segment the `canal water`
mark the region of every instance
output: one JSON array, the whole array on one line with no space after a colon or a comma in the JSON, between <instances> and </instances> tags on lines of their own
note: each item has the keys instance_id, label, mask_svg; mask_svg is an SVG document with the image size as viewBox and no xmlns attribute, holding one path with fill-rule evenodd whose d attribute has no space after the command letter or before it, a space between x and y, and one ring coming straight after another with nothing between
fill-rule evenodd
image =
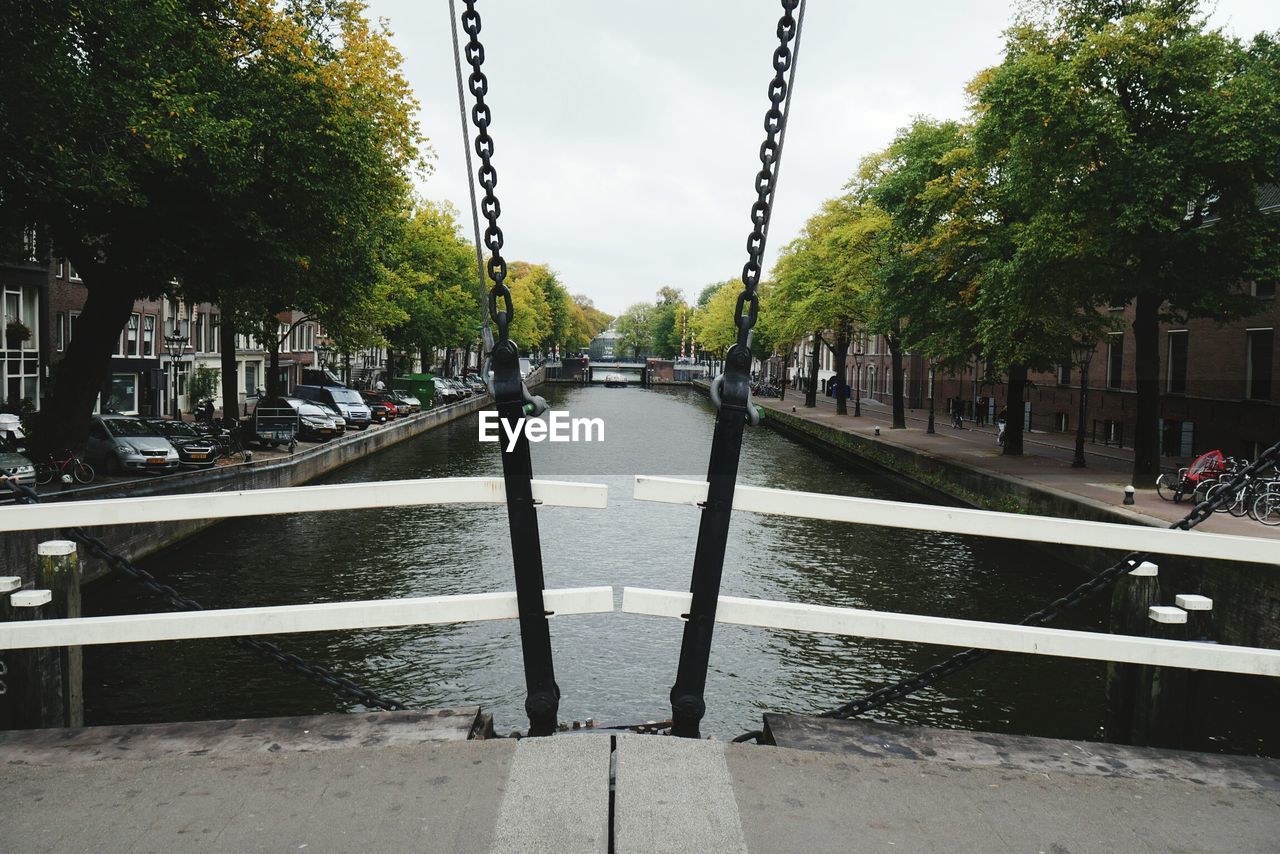
<instances>
[{"instance_id":1,"label":"canal water","mask_svg":"<svg viewBox=\"0 0 1280 854\"><path fill-rule=\"evenodd\" d=\"M142 562L158 578L211 608L222 608L512 590L510 547L503 506L398 507L243 519L220 524ZM739 513L733 521L721 589L731 595L1013 623L1084 579L1080 570L1033 546L988 539ZM714 412L702 396L687 388L649 390L561 387L544 390L553 408L605 421L603 443L533 444L535 477L608 483L608 510L541 508L539 513L547 587L601 586L634 586L687 591L699 519L697 508L633 501L634 474L705 477ZM86 648L86 714L91 724L295 715L353 710L355 705L218 640ZM816 714L929 666L953 649L721 625L717 628L708 683L704 733L727 737L759 727L764 710ZM288 650L337 670L377 692L421 708L478 703L493 714L499 733L527 725L517 622L504 622L302 635L278 639ZM1101 738L1104 664L1003 654L868 716L885 721L1079 739ZM616 613L551 620L562 719L625 723L666 718L682 632L679 621ZM842 464L765 429L745 435L739 482L758 486L918 502L929 500L909 485ZM332 483L501 474L497 447L477 442L478 417L473 415L352 464L323 480ZM1274 734L1248 722L1267 717L1238 696L1228 697L1213 747L1240 752L1275 752ZM85 609L91 615L156 611L160 604L123 578L113 577L85 587ZM1068 614L1057 626L1102 630L1106 603L1098 600Z\"/></svg>"}]
</instances>

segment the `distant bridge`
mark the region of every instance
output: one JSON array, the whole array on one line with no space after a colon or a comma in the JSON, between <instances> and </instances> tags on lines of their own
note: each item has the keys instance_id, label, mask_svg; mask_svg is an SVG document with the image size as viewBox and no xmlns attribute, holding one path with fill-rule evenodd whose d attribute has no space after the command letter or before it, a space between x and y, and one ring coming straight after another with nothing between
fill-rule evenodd
<instances>
[{"instance_id":1,"label":"distant bridge","mask_svg":"<svg viewBox=\"0 0 1280 854\"><path fill-rule=\"evenodd\" d=\"M630 384L640 384L646 364L642 362L617 362L613 363L592 363L589 368L590 376L590 382L594 384L601 384L605 382L605 378L611 375L618 375L624 378Z\"/></svg>"}]
</instances>

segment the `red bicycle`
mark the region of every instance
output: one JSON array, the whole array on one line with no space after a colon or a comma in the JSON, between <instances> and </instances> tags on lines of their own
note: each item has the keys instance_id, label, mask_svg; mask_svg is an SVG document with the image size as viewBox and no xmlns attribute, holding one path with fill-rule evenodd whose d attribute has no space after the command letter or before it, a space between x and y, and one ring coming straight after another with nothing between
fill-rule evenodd
<instances>
[{"instance_id":1,"label":"red bicycle","mask_svg":"<svg viewBox=\"0 0 1280 854\"><path fill-rule=\"evenodd\" d=\"M50 454L48 460L36 464L35 471L36 483L42 485L50 483L56 475L71 475L78 483L86 484L94 481L95 473L93 468L72 451L66 450L60 455Z\"/></svg>"}]
</instances>

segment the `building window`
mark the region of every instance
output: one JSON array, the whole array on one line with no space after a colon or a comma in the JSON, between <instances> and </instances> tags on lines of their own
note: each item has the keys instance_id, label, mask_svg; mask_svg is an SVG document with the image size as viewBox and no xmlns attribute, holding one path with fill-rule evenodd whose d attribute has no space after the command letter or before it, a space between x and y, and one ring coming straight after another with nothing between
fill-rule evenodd
<instances>
[{"instance_id":1,"label":"building window","mask_svg":"<svg viewBox=\"0 0 1280 854\"><path fill-rule=\"evenodd\" d=\"M80 282L83 280L76 271L74 267L68 261L68 279L73 282Z\"/></svg>"},{"instance_id":2,"label":"building window","mask_svg":"<svg viewBox=\"0 0 1280 854\"><path fill-rule=\"evenodd\" d=\"M220 318L220 314L210 314L210 333L211 341L210 352L221 353L221 341Z\"/></svg>"},{"instance_id":3,"label":"building window","mask_svg":"<svg viewBox=\"0 0 1280 854\"><path fill-rule=\"evenodd\" d=\"M206 343L204 339L205 327L205 316L203 312L196 311L192 313L191 340L193 348L193 352L207 352Z\"/></svg>"},{"instance_id":4,"label":"building window","mask_svg":"<svg viewBox=\"0 0 1280 854\"><path fill-rule=\"evenodd\" d=\"M1276 295L1276 281L1270 281L1268 282L1254 282L1252 285L1252 295L1257 298L1262 299L1274 299Z\"/></svg>"},{"instance_id":5,"label":"building window","mask_svg":"<svg viewBox=\"0 0 1280 854\"><path fill-rule=\"evenodd\" d=\"M71 311L69 315L66 340L68 347L73 339L77 329L80 315L80 311Z\"/></svg>"},{"instance_id":6,"label":"building window","mask_svg":"<svg viewBox=\"0 0 1280 854\"><path fill-rule=\"evenodd\" d=\"M130 356L139 356L140 315L135 313L130 315L127 326L127 333L126 350L125 355Z\"/></svg>"},{"instance_id":7,"label":"building window","mask_svg":"<svg viewBox=\"0 0 1280 854\"><path fill-rule=\"evenodd\" d=\"M1178 330L1168 332L1168 374L1167 391L1172 394L1186 394L1186 388L1188 351L1188 330Z\"/></svg>"},{"instance_id":8,"label":"building window","mask_svg":"<svg viewBox=\"0 0 1280 854\"><path fill-rule=\"evenodd\" d=\"M246 362L244 370L245 372L245 385L244 387L246 396L252 397L256 395L258 386L258 368L257 363L250 363Z\"/></svg>"},{"instance_id":9,"label":"building window","mask_svg":"<svg viewBox=\"0 0 1280 854\"><path fill-rule=\"evenodd\" d=\"M59 259L56 263L56 269L55 276L60 279L66 277L66 263L65 259Z\"/></svg>"},{"instance_id":10,"label":"building window","mask_svg":"<svg viewBox=\"0 0 1280 854\"><path fill-rule=\"evenodd\" d=\"M1107 386L1111 388L1120 388L1122 384L1123 362L1123 333L1113 333L1108 335L1108 363Z\"/></svg>"},{"instance_id":11,"label":"building window","mask_svg":"<svg viewBox=\"0 0 1280 854\"><path fill-rule=\"evenodd\" d=\"M1274 331L1270 329L1256 329L1247 331L1246 396L1251 399L1260 400L1271 400L1272 368L1274 345Z\"/></svg>"},{"instance_id":12,"label":"building window","mask_svg":"<svg viewBox=\"0 0 1280 854\"><path fill-rule=\"evenodd\" d=\"M1069 414L1065 412L1058 412L1054 414L1054 429L1059 432L1069 432Z\"/></svg>"},{"instance_id":13,"label":"building window","mask_svg":"<svg viewBox=\"0 0 1280 854\"><path fill-rule=\"evenodd\" d=\"M56 316L55 337L55 346L57 351L63 351L65 347L67 328L67 314L59 311Z\"/></svg>"},{"instance_id":14,"label":"building window","mask_svg":"<svg viewBox=\"0 0 1280 854\"><path fill-rule=\"evenodd\" d=\"M1057 369L1057 381L1059 385L1071 385L1071 376L1072 366L1069 364L1060 364Z\"/></svg>"},{"instance_id":15,"label":"building window","mask_svg":"<svg viewBox=\"0 0 1280 854\"><path fill-rule=\"evenodd\" d=\"M116 373L111 376L110 396L107 406L108 411L123 413L137 413L137 396L138 386L136 374L122 373Z\"/></svg>"},{"instance_id":16,"label":"building window","mask_svg":"<svg viewBox=\"0 0 1280 854\"><path fill-rule=\"evenodd\" d=\"M142 342L142 354L144 357L151 358L155 356L155 338L156 316L152 315L147 315L143 317Z\"/></svg>"}]
</instances>

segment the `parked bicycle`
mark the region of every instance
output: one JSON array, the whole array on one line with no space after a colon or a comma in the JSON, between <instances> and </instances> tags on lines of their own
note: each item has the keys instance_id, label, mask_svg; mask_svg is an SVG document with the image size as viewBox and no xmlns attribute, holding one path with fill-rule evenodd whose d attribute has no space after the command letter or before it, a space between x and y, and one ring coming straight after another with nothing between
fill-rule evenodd
<instances>
[{"instance_id":1,"label":"parked bicycle","mask_svg":"<svg viewBox=\"0 0 1280 854\"><path fill-rule=\"evenodd\" d=\"M1226 470L1225 459L1220 451L1214 450L1201 455L1188 467L1179 469L1176 475L1161 473L1156 480L1157 491L1162 499L1179 503L1186 497L1194 494L1201 485L1207 485L1218 478Z\"/></svg>"},{"instance_id":2,"label":"parked bicycle","mask_svg":"<svg viewBox=\"0 0 1280 854\"><path fill-rule=\"evenodd\" d=\"M47 460L36 463L35 474L37 484L44 485L49 483L57 476L69 476L79 483L86 484L90 483L94 480L95 474L94 469L77 454L69 450L65 450L57 454L50 454Z\"/></svg>"}]
</instances>

